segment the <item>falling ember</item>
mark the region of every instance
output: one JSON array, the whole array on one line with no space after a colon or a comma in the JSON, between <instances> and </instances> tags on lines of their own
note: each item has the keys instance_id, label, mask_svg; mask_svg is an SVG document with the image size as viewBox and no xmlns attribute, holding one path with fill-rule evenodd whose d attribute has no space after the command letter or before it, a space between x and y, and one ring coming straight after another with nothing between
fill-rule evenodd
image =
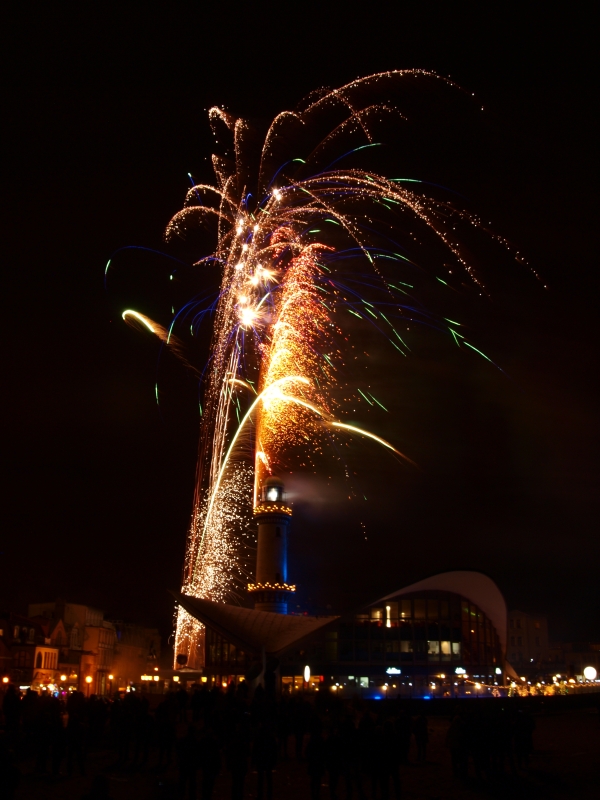
<instances>
[{"instance_id":1,"label":"falling ember","mask_svg":"<svg viewBox=\"0 0 600 800\"><path fill-rule=\"evenodd\" d=\"M457 272L483 289L482 281L462 252L456 227L481 228L478 219L425 195L418 180L385 177L373 171L343 166L345 158L377 144L374 137L383 119L402 118L388 99L401 81L450 83L428 72L411 70L368 76L336 90L316 93L298 111L279 113L269 128L257 160L254 137L247 123L215 107L208 114L213 130L232 139L234 160L212 156L217 185L195 184L188 193L184 208L171 219L165 234L167 241L215 222L217 241L215 252L197 261L197 269L216 263L221 269L220 291L214 310L211 358L204 375L204 401L195 496L186 552L182 593L219 601L233 601L250 576L252 544L251 511L263 480L273 472L292 469L299 453L324 449L332 437L363 436L402 456L392 443L343 419L351 409L340 398L338 378L348 348L349 324L371 324L403 356L409 349L399 329L409 321L436 327L457 345L468 344L458 324L424 311L410 295L412 285L401 279L403 269L415 267L398 243L399 237L413 243L416 229L444 250L447 270L441 283ZM187 654L190 667L203 664L203 632L200 624L178 609L175 654ZM154 333L187 364L180 342L168 330L131 309L123 318ZM374 408L385 406L351 377L350 394ZM348 278L346 264L360 265L361 275Z\"/></svg>"}]
</instances>

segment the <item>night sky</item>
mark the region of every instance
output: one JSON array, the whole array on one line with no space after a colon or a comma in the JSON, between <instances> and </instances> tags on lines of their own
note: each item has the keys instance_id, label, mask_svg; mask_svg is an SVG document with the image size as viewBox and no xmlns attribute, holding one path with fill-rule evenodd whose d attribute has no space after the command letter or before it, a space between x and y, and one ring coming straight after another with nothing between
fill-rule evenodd
<instances>
[{"instance_id":1,"label":"night sky","mask_svg":"<svg viewBox=\"0 0 600 800\"><path fill-rule=\"evenodd\" d=\"M323 465L323 475L297 474L288 483L295 510L289 575L299 584L299 602L349 609L439 570L480 569L496 580L512 608L549 614L553 637L600 639L598 408L597 132L597 76L589 19L535 3L511 12L508 4L418 3L366 5L354 12L347 4L261 4L207 11L205 4L174 4L56 8L22 5L3 25L4 127L2 200L4 301L3 526L0 560L0 606L15 609L58 597L99 606L112 615L169 629L173 606L166 589L178 588L193 491L198 429L195 381L168 359L161 367L162 414L153 398L159 344L122 323L120 312L129 305L167 323L163 259L131 255L105 293L103 268L113 252L128 244L166 250L161 233L182 204L190 179L212 181L209 160L213 147L205 109L219 103L238 115L267 120L321 85L335 86L375 71L417 67L449 75L474 96L473 113L432 105L436 98L424 96L422 114L409 119L393 158L404 174L445 185L524 254L543 282L501 256L485 265L492 289L490 299L469 291L448 301L476 344L504 371L428 332L411 331L411 358L399 360L375 341L365 339L371 384L390 410L361 417L364 424L393 442L420 466L402 465L376 447L356 440L345 449L352 480L346 482L339 462ZM425 287L424 303L446 298ZM200 365L209 355L200 342L196 356Z\"/></svg>"}]
</instances>

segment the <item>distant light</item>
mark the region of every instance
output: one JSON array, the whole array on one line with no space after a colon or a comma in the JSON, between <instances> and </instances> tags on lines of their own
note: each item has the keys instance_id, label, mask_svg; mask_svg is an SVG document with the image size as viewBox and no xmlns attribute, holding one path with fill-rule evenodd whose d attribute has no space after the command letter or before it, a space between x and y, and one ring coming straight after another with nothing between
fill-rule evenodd
<instances>
[{"instance_id":1,"label":"distant light","mask_svg":"<svg viewBox=\"0 0 600 800\"><path fill-rule=\"evenodd\" d=\"M597 670L592 666L588 666L583 669L583 674L586 680L593 681L597 678Z\"/></svg>"},{"instance_id":2,"label":"distant light","mask_svg":"<svg viewBox=\"0 0 600 800\"><path fill-rule=\"evenodd\" d=\"M461 667L457 667L455 670L455 673L459 675L463 675L466 674L466 670L465 669Z\"/></svg>"},{"instance_id":3,"label":"distant light","mask_svg":"<svg viewBox=\"0 0 600 800\"><path fill-rule=\"evenodd\" d=\"M5 677L2 678L2 682L6 684L7 683L9 682L9 678L5 676Z\"/></svg>"},{"instance_id":4,"label":"distant light","mask_svg":"<svg viewBox=\"0 0 600 800\"><path fill-rule=\"evenodd\" d=\"M114 678L114 675L113 674L109 674L108 678L111 682Z\"/></svg>"},{"instance_id":5,"label":"distant light","mask_svg":"<svg viewBox=\"0 0 600 800\"><path fill-rule=\"evenodd\" d=\"M311 673L310 668L307 664L304 668L304 681L307 683L311 682L310 681Z\"/></svg>"},{"instance_id":6,"label":"distant light","mask_svg":"<svg viewBox=\"0 0 600 800\"><path fill-rule=\"evenodd\" d=\"M496 666L495 673L495 674L500 675L502 674L502 672L501 668L497 667Z\"/></svg>"},{"instance_id":7,"label":"distant light","mask_svg":"<svg viewBox=\"0 0 600 800\"><path fill-rule=\"evenodd\" d=\"M397 675L401 674L402 670L398 668L394 667L388 667L385 672L389 675Z\"/></svg>"},{"instance_id":8,"label":"distant light","mask_svg":"<svg viewBox=\"0 0 600 800\"><path fill-rule=\"evenodd\" d=\"M154 681L158 681L160 680L160 676L156 675L158 676L154 676Z\"/></svg>"},{"instance_id":9,"label":"distant light","mask_svg":"<svg viewBox=\"0 0 600 800\"><path fill-rule=\"evenodd\" d=\"M67 676L63 674L63 675L60 676L60 680L62 681L66 681L67 680Z\"/></svg>"},{"instance_id":10,"label":"distant light","mask_svg":"<svg viewBox=\"0 0 600 800\"><path fill-rule=\"evenodd\" d=\"M180 679L179 676L173 676L173 681L175 682L179 682Z\"/></svg>"},{"instance_id":11,"label":"distant light","mask_svg":"<svg viewBox=\"0 0 600 800\"><path fill-rule=\"evenodd\" d=\"M93 680L92 676L89 676L89 675L85 678L85 682L89 684L91 684Z\"/></svg>"}]
</instances>

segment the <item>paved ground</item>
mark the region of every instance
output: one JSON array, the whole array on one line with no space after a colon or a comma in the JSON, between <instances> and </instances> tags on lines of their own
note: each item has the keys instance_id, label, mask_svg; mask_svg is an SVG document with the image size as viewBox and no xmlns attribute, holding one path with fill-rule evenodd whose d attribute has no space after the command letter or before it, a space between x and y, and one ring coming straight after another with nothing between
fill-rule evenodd
<instances>
[{"instance_id":1,"label":"paved ground","mask_svg":"<svg viewBox=\"0 0 600 800\"><path fill-rule=\"evenodd\" d=\"M477 798L523 798L529 800L560 800L564 798L599 799L600 795L600 720L595 710L582 710L547 716L536 716L535 749L529 768L492 786L476 781L471 767L470 777L465 783L452 777L449 753L444 744L449 722L443 718L430 718L430 740L427 762L421 765L412 763L402 768L403 798L410 800L469 800ZM173 800L177 797L175 768L159 775L152 767L133 770L114 770L115 753L105 750L98 750L88 755L87 776L53 779L34 775L32 762L20 765L23 776L15 800L79 800L89 792L93 776L103 771L109 777L111 796L115 800ZM274 800L303 800L310 797L306 764L290 759L279 764L274 777ZM222 770L215 789L214 800L229 800L231 793L229 776ZM256 798L256 774L247 777L245 798ZM329 800L329 790L324 782L321 793L322 800Z\"/></svg>"}]
</instances>

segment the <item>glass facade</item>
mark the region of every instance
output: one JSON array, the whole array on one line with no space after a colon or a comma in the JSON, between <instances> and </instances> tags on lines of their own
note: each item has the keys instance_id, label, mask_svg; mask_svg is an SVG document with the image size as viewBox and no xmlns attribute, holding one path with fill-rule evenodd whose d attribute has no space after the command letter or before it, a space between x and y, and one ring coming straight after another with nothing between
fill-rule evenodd
<instances>
[{"instance_id":1,"label":"glass facade","mask_svg":"<svg viewBox=\"0 0 600 800\"><path fill-rule=\"evenodd\" d=\"M206 628L206 644L205 667L204 671L210 685L217 685L228 684L232 682L236 683L246 675L252 663L252 657L209 628Z\"/></svg>"},{"instance_id":2,"label":"glass facade","mask_svg":"<svg viewBox=\"0 0 600 800\"><path fill-rule=\"evenodd\" d=\"M445 680L447 693L456 693L450 676L457 676L456 685L465 681L457 672L491 685L497 678L496 669L502 666L501 648L497 634L491 622L476 604L454 593L439 591L423 591L380 602L354 615L342 618L335 628L316 639L301 652L284 660L281 674L289 674L293 661L309 664L312 671L325 674L334 685L356 687L385 687L390 693L416 695L425 693L437 682L438 692Z\"/></svg>"},{"instance_id":3,"label":"glass facade","mask_svg":"<svg viewBox=\"0 0 600 800\"><path fill-rule=\"evenodd\" d=\"M429 693L451 695L470 691L466 681L478 681L489 686L498 680L497 670L503 666L501 649L497 633L490 621L477 605L460 595L443 591L423 591L378 602L356 614L343 616L334 626L281 659L280 672L283 691L308 690L301 679L306 665L312 674L321 676L318 688L357 691L366 696L387 692L389 696L424 696ZM205 673L209 682L220 684L239 680L256 660L207 628Z\"/></svg>"}]
</instances>

